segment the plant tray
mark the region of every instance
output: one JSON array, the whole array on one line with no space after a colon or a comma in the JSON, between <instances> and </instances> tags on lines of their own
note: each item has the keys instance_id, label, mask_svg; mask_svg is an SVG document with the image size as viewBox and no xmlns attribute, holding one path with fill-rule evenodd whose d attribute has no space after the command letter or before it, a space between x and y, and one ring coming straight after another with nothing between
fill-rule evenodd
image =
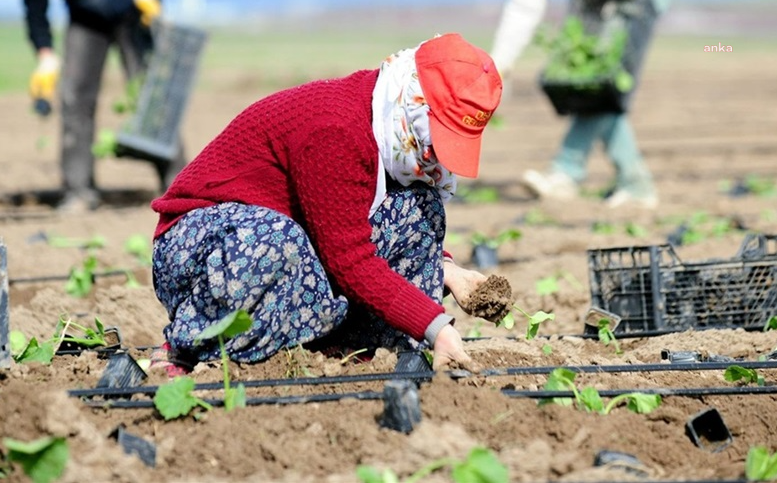
<instances>
[{"instance_id":1,"label":"plant tray","mask_svg":"<svg viewBox=\"0 0 777 483\"><path fill-rule=\"evenodd\" d=\"M672 332L690 329L725 328L762 329L771 317L777 315L777 235L749 234L745 238L738 252L733 258L682 262L670 244L588 250L589 276L592 305L621 316L621 320L614 333L639 333Z\"/></svg>"},{"instance_id":2,"label":"plant tray","mask_svg":"<svg viewBox=\"0 0 777 483\"><path fill-rule=\"evenodd\" d=\"M588 35L605 35L617 27L622 27L627 33L627 39L622 61L623 68L634 78L634 86L627 92L621 92L616 88L612 77L604 77L582 84L578 82L546 79L544 71L540 74L539 83L542 90L546 94L559 115L575 114L622 113L627 111L639 78L641 67L650 42L658 15L652 0L571 0L567 15L576 17L581 20Z\"/></svg>"},{"instance_id":3,"label":"plant tray","mask_svg":"<svg viewBox=\"0 0 777 483\"><path fill-rule=\"evenodd\" d=\"M206 33L199 29L162 22L156 22L153 28L154 46L145 80L141 89L135 113L122 128L117 135L117 155L123 157L127 156L157 163L173 163L181 151L179 129L194 81L201 52L207 38Z\"/></svg>"}]
</instances>

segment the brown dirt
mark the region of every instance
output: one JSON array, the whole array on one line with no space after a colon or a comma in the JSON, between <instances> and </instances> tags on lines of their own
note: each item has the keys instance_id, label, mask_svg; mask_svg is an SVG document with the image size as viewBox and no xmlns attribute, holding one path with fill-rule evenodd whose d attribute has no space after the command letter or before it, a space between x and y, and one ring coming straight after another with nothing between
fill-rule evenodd
<instances>
[{"instance_id":1,"label":"brown dirt","mask_svg":"<svg viewBox=\"0 0 777 483\"><path fill-rule=\"evenodd\" d=\"M474 317L479 317L496 323L500 321L510 312L513 301L512 289L508 280L502 276L491 274L467 299L462 302L461 307L465 312Z\"/></svg>"},{"instance_id":2,"label":"brown dirt","mask_svg":"<svg viewBox=\"0 0 777 483\"><path fill-rule=\"evenodd\" d=\"M620 470L593 468L594 456L604 448L637 456L651 477L680 480L741 478L747 449L758 444L777 449L776 395L666 397L662 406L650 415L637 415L620 406L607 417L553 405L538 407L533 399L505 397L499 389L540 389L546 380L542 375L472 377L456 380L440 375L420 387L423 421L409 436L379 427L382 402L347 399L336 402L253 406L230 413L215 409L197 421L193 416L165 423L153 409L92 409L65 390L95 387L108 361L91 354L56 358L52 366L16 365L0 372L0 436L28 440L46 435L66 436L72 455L62 481L177 482L356 482L355 468L362 463L392 469L404 477L438 457L462 458L477 444L493 449L510 470L511 481L608 481L634 479ZM524 310L554 312L556 319L541 326L538 339L524 340L520 319L511 333L487 324L481 330L489 339L468 342L465 347L479 365L490 368L560 365L659 363L661 350L696 350L753 360L777 347L777 332L747 332L735 329L684 332L657 337L621 339L622 356L595 340L569 335L582 333L582 319L590 306L586 249L664 242L681 220L701 211L713 216L735 216L753 231L774 232L774 197L753 195L730 197L721 185L754 174L774 180L777 119L775 77L777 69L772 52L739 48L732 54L702 54L704 41L657 45L649 57L631 121L656 180L663 204L655 213L633 210L606 211L594 196L571 202L535 201L516 181L525 169L546 167L566 129L566 120L557 117L536 87L537 61L522 62L499 114L503 124L486 130L480 179L462 184L498 188L501 200L492 204L457 203L449 206L450 253L467 266L471 247L463 241L473 232L498 233L508 226L522 230L521 240L499 247L500 265L488 271L506 279ZM166 313L154 296L149 270L123 251L123 242L134 233L151 234L157 219L148 207L156 182L150 165L130 160L106 160L97 166L97 180L109 199L106 207L82 216L57 215L46 203L58 185L55 122L34 119L25 94L0 96L0 112L19 114L0 117L0 233L8 247L12 328L40 338L48 336L62 312L120 328L123 342L138 357L148 356L145 346L160 344ZM184 128L186 143L194 153L203 147L239 110L268 89L244 80L258 75L237 70L202 72L210 88L199 90L193 98ZM65 274L84 259L80 249L56 249L34 240L40 232L75 237L105 235L109 245L97 253L101 267L132 267L142 287L127 288L122 277L99 278L93 293L82 300L66 296L61 281L26 283L22 278ZM242 381L310 375L344 375L391 371L397 355L381 350L371 362L343 361L299 350L280 353L265 363L252 366L229 364L232 378ZM576 382L600 389L727 386L721 370L579 375ZM718 408L733 436L733 444L715 455L696 447L684 432L688 419L708 407ZM326 394L383 389L379 382L249 388L249 397ZM677 249L683 260L733 256L742 240L742 232L727 232ZM157 445L157 468L146 468L136 457L124 455L109 435L119 425ZM599 150L592 154L586 190L604 189L614 173ZM199 364L192 375L199 383L221 381L221 365ZM559 275L559 292L538 296L534 283L553 274ZM463 334L479 321L445 300ZM105 101L98 116L103 126L119 124ZM108 75L106 97L120 94L120 82ZM438 472L423 481L449 482L448 472ZM591 230L594 223L611 223L610 233ZM763 370L767 384L775 384L775 370ZM166 380L157 372L145 382L156 385ZM52 141L36 150L39 136ZM219 397L219 391L207 391L202 397ZM25 481L18 472L7 481Z\"/></svg>"}]
</instances>

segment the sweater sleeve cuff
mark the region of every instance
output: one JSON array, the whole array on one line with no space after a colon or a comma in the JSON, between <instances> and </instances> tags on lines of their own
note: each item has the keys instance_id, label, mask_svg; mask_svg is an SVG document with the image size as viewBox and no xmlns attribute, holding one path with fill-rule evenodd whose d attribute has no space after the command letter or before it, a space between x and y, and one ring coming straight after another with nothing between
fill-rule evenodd
<instances>
[{"instance_id":1,"label":"sweater sleeve cuff","mask_svg":"<svg viewBox=\"0 0 777 483\"><path fill-rule=\"evenodd\" d=\"M426 329L423 336L430 346L433 347L439 332L447 325L452 324L455 320L452 316L442 313L435 317Z\"/></svg>"}]
</instances>

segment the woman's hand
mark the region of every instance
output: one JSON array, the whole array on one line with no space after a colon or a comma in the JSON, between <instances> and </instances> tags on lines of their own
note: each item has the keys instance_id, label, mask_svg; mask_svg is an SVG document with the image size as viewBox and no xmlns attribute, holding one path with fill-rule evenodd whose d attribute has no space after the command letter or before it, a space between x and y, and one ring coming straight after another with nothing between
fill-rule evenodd
<instances>
[{"instance_id":1,"label":"woman's hand","mask_svg":"<svg viewBox=\"0 0 777 483\"><path fill-rule=\"evenodd\" d=\"M457 265L450 259L444 260L444 285L448 288L458 304L462 306L472 292L476 290L478 286L486 280L486 276L476 271L463 268Z\"/></svg>"},{"instance_id":2,"label":"woman's hand","mask_svg":"<svg viewBox=\"0 0 777 483\"><path fill-rule=\"evenodd\" d=\"M465 369L473 373L479 372L479 366L464 352L463 343L461 337L457 330L451 325L446 325L441 329L436 338L433 349L433 370L439 370L449 366L453 363L457 364L461 368Z\"/></svg>"}]
</instances>

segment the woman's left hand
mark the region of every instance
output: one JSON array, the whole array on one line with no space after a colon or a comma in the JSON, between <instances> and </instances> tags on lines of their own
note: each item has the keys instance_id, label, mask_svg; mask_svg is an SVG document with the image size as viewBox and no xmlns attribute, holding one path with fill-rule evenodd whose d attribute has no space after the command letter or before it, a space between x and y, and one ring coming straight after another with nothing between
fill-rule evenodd
<instances>
[{"instance_id":1,"label":"woman's left hand","mask_svg":"<svg viewBox=\"0 0 777 483\"><path fill-rule=\"evenodd\" d=\"M450 259L444 260L444 285L448 288L458 304L462 306L472 292L476 290L480 284L484 282L488 277L476 271L463 268L457 265Z\"/></svg>"}]
</instances>

